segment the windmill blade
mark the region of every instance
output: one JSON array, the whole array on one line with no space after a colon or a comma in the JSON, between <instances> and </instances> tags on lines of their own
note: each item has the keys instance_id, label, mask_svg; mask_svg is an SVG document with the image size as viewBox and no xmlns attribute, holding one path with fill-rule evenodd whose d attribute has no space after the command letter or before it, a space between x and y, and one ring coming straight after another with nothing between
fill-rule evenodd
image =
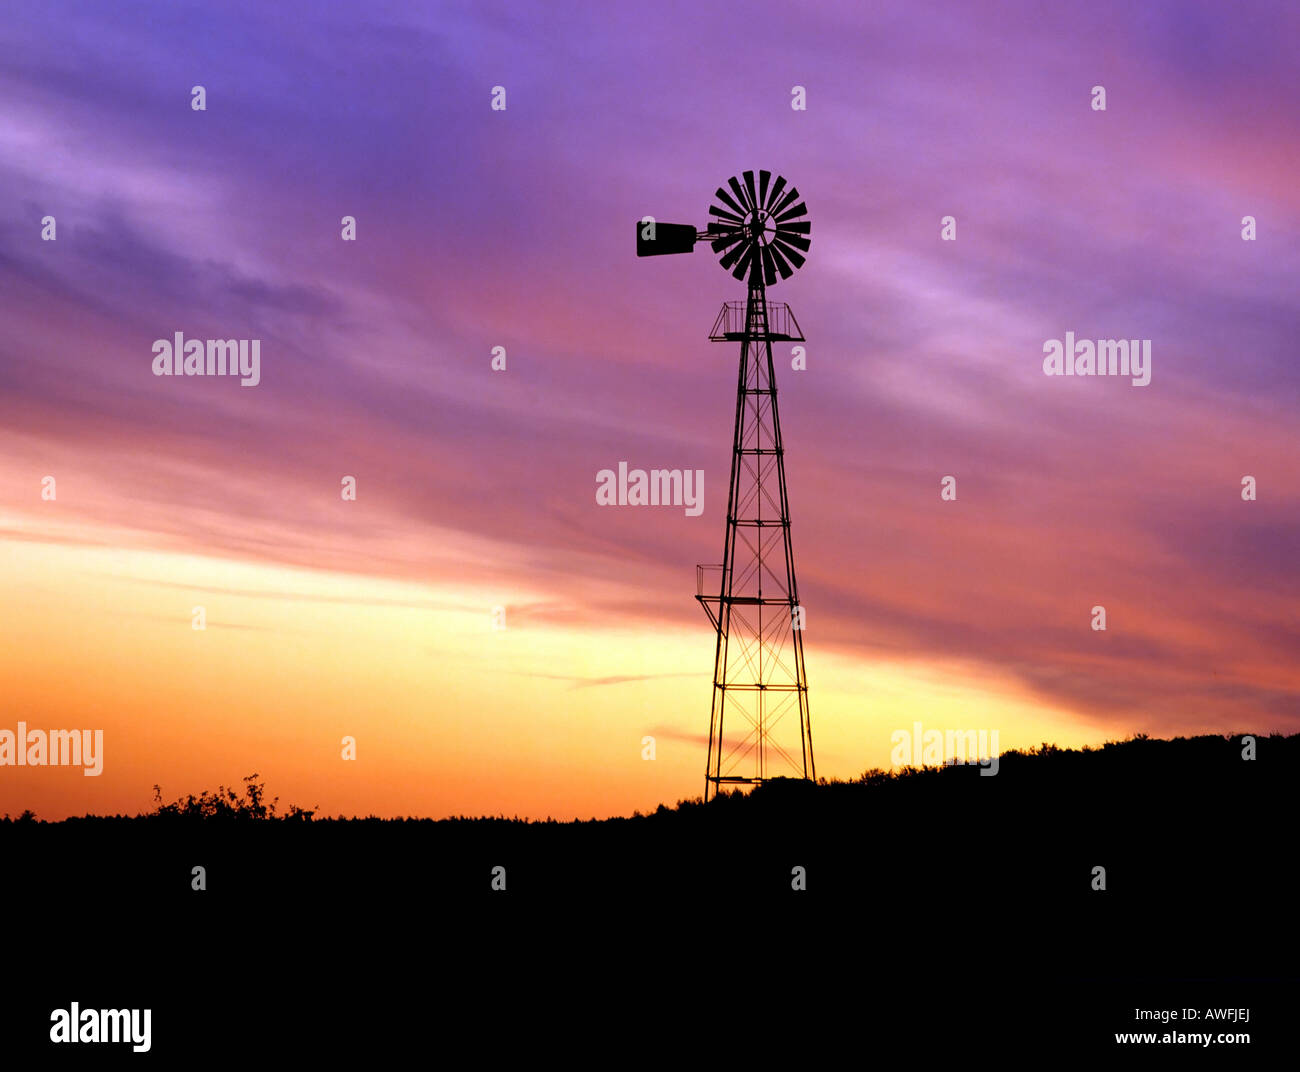
<instances>
[{"instance_id":1,"label":"windmill blade","mask_svg":"<svg viewBox=\"0 0 1300 1072\"><path fill-rule=\"evenodd\" d=\"M744 280L751 261L753 257L754 246L750 243L746 243L737 248L743 249L743 254L732 273L734 277L740 280Z\"/></svg>"},{"instance_id":2,"label":"windmill blade","mask_svg":"<svg viewBox=\"0 0 1300 1072\"><path fill-rule=\"evenodd\" d=\"M737 224L743 224L743 217L726 211L716 206L710 206L709 212L714 216L727 221Z\"/></svg>"},{"instance_id":3,"label":"windmill blade","mask_svg":"<svg viewBox=\"0 0 1300 1072\"><path fill-rule=\"evenodd\" d=\"M780 273L782 279L787 279L793 274L794 270L783 255L777 243L775 241L766 248Z\"/></svg>"},{"instance_id":4,"label":"windmill blade","mask_svg":"<svg viewBox=\"0 0 1300 1072\"><path fill-rule=\"evenodd\" d=\"M810 239L805 235L800 235L794 232L787 232L778 230L773 237L778 240L786 244L798 246L801 250L808 251Z\"/></svg>"},{"instance_id":5,"label":"windmill blade","mask_svg":"<svg viewBox=\"0 0 1300 1072\"><path fill-rule=\"evenodd\" d=\"M769 215L776 216L789 205L797 201L799 195L796 187L792 187L779 201L774 198L774 202L769 211Z\"/></svg>"},{"instance_id":6,"label":"windmill blade","mask_svg":"<svg viewBox=\"0 0 1300 1072\"><path fill-rule=\"evenodd\" d=\"M734 192L737 199L747 207L741 212L746 212L753 206L746 200L746 195L736 177L734 176L728 179L728 183Z\"/></svg>"},{"instance_id":7,"label":"windmill blade","mask_svg":"<svg viewBox=\"0 0 1300 1072\"><path fill-rule=\"evenodd\" d=\"M800 216L806 215L807 210L805 203L801 202L783 213L776 215L776 219L779 223Z\"/></svg>"},{"instance_id":8,"label":"windmill blade","mask_svg":"<svg viewBox=\"0 0 1300 1072\"><path fill-rule=\"evenodd\" d=\"M750 249L750 243L746 242L742 242L733 248L721 258L720 263L724 269L729 269L746 251Z\"/></svg>"},{"instance_id":9,"label":"windmill blade","mask_svg":"<svg viewBox=\"0 0 1300 1072\"><path fill-rule=\"evenodd\" d=\"M743 217L746 211L743 207L739 204L720 186L715 192L715 196L735 212Z\"/></svg>"},{"instance_id":10,"label":"windmill blade","mask_svg":"<svg viewBox=\"0 0 1300 1072\"><path fill-rule=\"evenodd\" d=\"M759 207L765 207L767 202L767 197L768 189L771 177L771 172L764 170L760 170L759 175L759 194L758 203Z\"/></svg>"},{"instance_id":11,"label":"windmill blade","mask_svg":"<svg viewBox=\"0 0 1300 1072\"><path fill-rule=\"evenodd\" d=\"M789 260L795 268L801 267L805 262L805 258L792 247L787 245L778 238L774 241L773 245L781 251Z\"/></svg>"},{"instance_id":12,"label":"windmill blade","mask_svg":"<svg viewBox=\"0 0 1300 1072\"><path fill-rule=\"evenodd\" d=\"M777 274L775 269L773 256L770 245L761 247L761 251L765 284L770 285L776 284Z\"/></svg>"},{"instance_id":13,"label":"windmill blade","mask_svg":"<svg viewBox=\"0 0 1300 1072\"><path fill-rule=\"evenodd\" d=\"M787 183L783 176L778 176L775 183L772 188L768 202L764 207L770 212L780 196Z\"/></svg>"},{"instance_id":14,"label":"windmill blade","mask_svg":"<svg viewBox=\"0 0 1300 1072\"><path fill-rule=\"evenodd\" d=\"M801 221L797 222L782 222L777 224L777 232L779 233L788 231L805 234L809 234L811 227L810 221Z\"/></svg>"},{"instance_id":15,"label":"windmill blade","mask_svg":"<svg viewBox=\"0 0 1300 1072\"><path fill-rule=\"evenodd\" d=\"M745 184L750 200L751 207L756 208L760 207L760 203L757 196L755 185L754 172L750 170L743 173Z\"/></svg>"}]
</instances>

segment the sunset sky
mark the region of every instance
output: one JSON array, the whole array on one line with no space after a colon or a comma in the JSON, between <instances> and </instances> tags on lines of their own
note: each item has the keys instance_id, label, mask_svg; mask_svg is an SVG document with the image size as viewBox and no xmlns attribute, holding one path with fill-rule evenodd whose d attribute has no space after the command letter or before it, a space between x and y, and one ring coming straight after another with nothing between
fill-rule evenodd
<instances>
[{"instance_id":1,"label":"sunset sky","mask_svg":"<svg viewBox=\"0 0 1300 1072\"><path fill-rule=\"evenodd\" d=\"M808 265L770 295L791 304L808 338L805 372L778 346L778 372L818 774L844 778L890 762L891 732L913 726L998 729L1002 748L1093 743L1124 736L1300 730L1300 305L1300 9L1290 3L621 4L19 3L0 17L0 727L104 729L104 770L0 767L0 814L31 808L41 817L147 809L157 782L169 798L261 773L273 796L330 813L606 817L702 793L714 637L694 596L694 564L720 561L738 353L706 339L721 302L745 296L710 254L637 260L632 223L643 215L704 226L715 186L747 168L771 168L800 187L813 225ZM261 339L261 383L152 375L152 343L180 331L190 338ZM1043 342L1065 336L1152 339L1152 383L1043 375ZM704 470L705 510L597 506L596 473L618 466ZM940 501L943 476L957 477L958 500ZM957 242L939 239L945 215L957 218ZM342 736L356 737L357 761L340 759ZM1241 500L1244 475L1257 478L1258 501ZM641 760L642 736L657 737L657 759Z\"/></svg>"}]
</instances>

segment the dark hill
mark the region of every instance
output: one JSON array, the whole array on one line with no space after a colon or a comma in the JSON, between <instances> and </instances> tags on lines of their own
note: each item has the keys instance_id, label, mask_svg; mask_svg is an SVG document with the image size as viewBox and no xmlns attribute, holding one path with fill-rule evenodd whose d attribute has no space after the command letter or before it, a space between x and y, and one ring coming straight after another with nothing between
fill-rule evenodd
<instances>
[{"instance_id":1,"label":"dark hill","mask_svg":"<svg viewBox=\"0 0 1300 1072\"><path fill-rule=\"evenodd\" d=\"M55 823L0 821L0 839L26 881L53 894L90 865L121 895L162 904L201 896L190 889L193 865L207 868L206 902L243 901L294 891L307 883L322 893L359 897L384 888L396 899L501 897L491 887L491 868L503 865L510 899L646 898L690 889L697 896L783 897L792 895L792 867L804 867L809 897L1082 908L1117 902L1166 913L1199 904L1245 901L1263 905L1290 876L1295 848L1295 773L1300 765L1300 735L1257 737L1257 759L1244 761L1242 738L1136 739L1081 751L1051 747L1003 754L996 777L962 766L868 773L856 781L817 784L777 781L703 805L697 798L644 816L563 823L501 819L320 819L298 809L274 818L262 792L204 794L137 817L86 817ZM1093 891L1093 867L1105 867L1106 891Z\"/></svg>"},{"instance_id":2,"label":"dark hill","mask_svg":"<svg viewBox=\"0 0 1300 1072\"><path fill-rule=\"evenodd\" d=\"M259 785L184 799L146 816L0 822L6 947L22 997L10 1010L23 1031L44 1021L55 1002L147 1004L159 1010L159 1053L192 1056L196 1039L240 1053L254 1036L366 1047L388 1026L429 1039L502 1009L482 1046L513 1038L530 1048L578 1045L596 1022L614 1041L588 1058L618 1065L645 1044L677 1061L681 1037L645 1025L680 1024L711 1008L764 1034L776 1009L798 1056L832 1036L871 1053L893 1044L912 1054L938 1036L1038 1055L1114 1051L1113 1031L1132 1029L1134 1008L1254 1005L1258 1039L1286 1037L1286 999L1276 980L1295 979L1295 788L1300 736L1257 738L1257 759L1243 760L1241 738L1138 739L1081 752L1051 748L1003 754L996 777L967 766L870 774L848 783L771 782L749 794L660 808L649 816L569 823L483 819L327 820L296 810L276 818ZM532 1033L515 1031L521 1008L539 1009ZM207 890L191 890L191 868L206 867ZM496 866L506 867L506 891L490 888ZM1105 867L1106 890L1093 890L1093 868ZM793 890L793 868L805 868L806 890Z\"/></svg>"}]
</instances>

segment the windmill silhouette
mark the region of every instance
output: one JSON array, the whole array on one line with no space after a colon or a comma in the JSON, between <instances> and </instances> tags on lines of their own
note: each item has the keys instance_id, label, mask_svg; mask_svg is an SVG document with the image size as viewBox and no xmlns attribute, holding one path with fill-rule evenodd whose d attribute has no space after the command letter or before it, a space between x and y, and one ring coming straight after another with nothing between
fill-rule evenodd
<instances>
[{"instance_id":1,"label":"windmill silhouette","mask_svg":"<svg viewBox=\"0 0 1300 1072\"><path fill-rule=\"evenodd\" d=\"M637 224L637 256L691 253L697 242L707 241L725 269L749 286L746 302L725 302L709 335L713 342L740 342L740 359L723 563L697 567L697 598L717 633L704 799L728 785L752 785L777 776L815 779L803 645L803 609L798 600L772 349L772 342L802 342L805 338L787 304L767 302L766 289L804 265L811 227L797 189L762 170L745 172L717 189L706 230L644 218Z\"/></svg>"}]
</instances>

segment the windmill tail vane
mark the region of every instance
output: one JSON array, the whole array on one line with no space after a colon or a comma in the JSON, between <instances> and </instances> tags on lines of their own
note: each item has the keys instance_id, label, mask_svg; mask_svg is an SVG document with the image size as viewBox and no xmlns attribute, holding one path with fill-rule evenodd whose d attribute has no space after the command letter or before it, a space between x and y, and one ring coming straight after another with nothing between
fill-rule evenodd
<instances>
[{"instance_id":1,"label":"windmill tail vane","mask_svg":"<svg viewBox=\"0 0 1300 1072\"><path fill-rule=\"evenodd\" d=\"M637 223L637 256L692 253L697 243L707 242L725 270L749 286L746 303L725 302L710 334L712 341L740 343L740 355L728 503L722 563L697 567L697 596L716 633L705 800L728 786L755 785L779 776L816 780L803 649L804 609L798 598L772 343L805 340L789 306L766 301L766 289L804 265L810 243L806 204L784 178L762 170L731 178L716 190L706 230L644 218Z\"/></svg>"}]
</instances>

